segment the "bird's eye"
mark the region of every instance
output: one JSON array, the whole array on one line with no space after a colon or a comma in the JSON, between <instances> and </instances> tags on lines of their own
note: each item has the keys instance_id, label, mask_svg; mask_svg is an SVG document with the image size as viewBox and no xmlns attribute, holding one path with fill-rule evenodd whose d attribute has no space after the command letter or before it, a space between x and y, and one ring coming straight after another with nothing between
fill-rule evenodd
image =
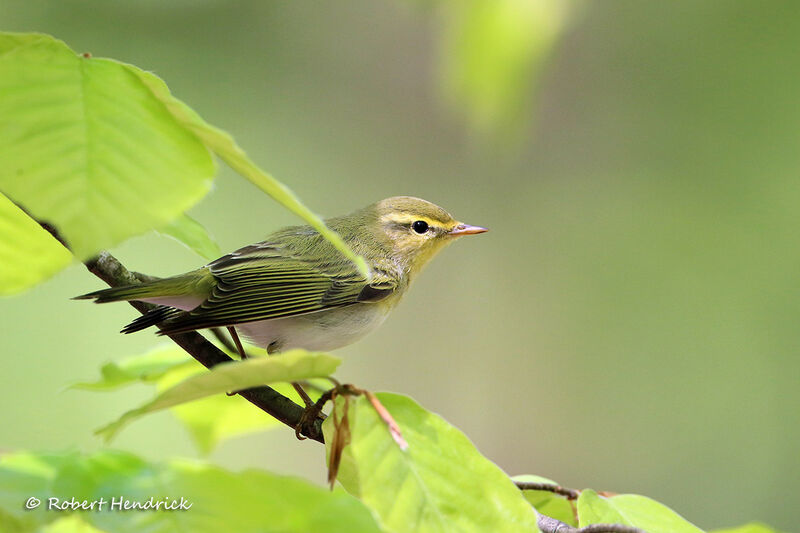
<instances>
[{"instance_id":1,"label":"bird's eye","mask_svg":"<svg viewBox=\"0 0 800 533\"><path fill-rule=\"evenodd\" d=\"M418 220L414 222L413 221L412 228L415 232L419 234L423 234L429 229L429 225L424 221L420 220Z\"/></svg>"}]
</instances>

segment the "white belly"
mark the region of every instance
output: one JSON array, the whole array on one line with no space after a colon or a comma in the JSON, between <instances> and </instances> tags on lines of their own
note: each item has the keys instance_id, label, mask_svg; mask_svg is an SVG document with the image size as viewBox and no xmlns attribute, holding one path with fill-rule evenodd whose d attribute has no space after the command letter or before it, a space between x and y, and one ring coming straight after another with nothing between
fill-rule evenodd
<instances>
[{"instance_id":1,"label":"white belly","mask_svg":"<svg viewBox=\"0 0 800 533\"><path fill-rule=\"evenodd\" d=\"M280 352L293 348L300 348L316 351L328 351L353 343L377 327L385 320L388 310L385 306L370 304L358 304L294 317L253 322L236 325L236 329L252 343L265 349L272 345Z\"/></svg>"}]
</instances>

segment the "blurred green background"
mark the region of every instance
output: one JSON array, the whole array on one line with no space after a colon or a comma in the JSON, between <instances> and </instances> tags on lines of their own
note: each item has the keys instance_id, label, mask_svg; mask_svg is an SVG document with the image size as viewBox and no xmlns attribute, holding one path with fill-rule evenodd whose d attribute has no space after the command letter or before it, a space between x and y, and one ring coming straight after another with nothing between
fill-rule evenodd
<instances>
[{"instance_id":1,"label":"blurred green background","mask_svg":"<svg viewBox=\"0 0 800 533\"><path fill-rule=\"evenodd\" d=\"M212 123L230 131L252 156L322 215L339 215L389 195L412 194L441 204L462 220L490 227L491 233L459 242L434 261L390 320L377 332L338 353L346 359L337 377L367 388L407 393L463 430L483 452L510 473L539 473L569 486L642 493L668 504L703 528L760 519L787 530L793 525L800 466L800 338L798 293L800 210L800 3L608 1L548 7L539 14L552 38L530 37L530 26L498 25L536 53L506 59L536 65L531 84L511 73L504 93L489 86L466 95L458 90L468 79L458 68L458 54L478 58L477 81L498 73L492 61L480 67L486 34L478 7L468 17L456 2L351 1L347 2L7 0L0 4L2 30L49 32L74 48L129 62L162 76L176 94ZM67 298L103 286L78 264L27 294L0 301L0 350L4 356L0 445L4 449L95 449L101 445L91 431L150 394L138 388L103 396L61 389L69 382L94 377L101 362L142 352L160 342L149 333L121 337L116 331L136 314L126 305L98 307ZM228 169L222 169L214 191L191 212L230 251L297 220ZM325 481L322 446L296 442L292 431L280 429L227 442L211 455L214 462L230 467L259 467ZM153 458L196 454L186 434L168 413L137 421L113 445ZM204 261L173 241L148 234L113 251L129 268L165 276L199 266Z\"/></svg>"}]
</instances>

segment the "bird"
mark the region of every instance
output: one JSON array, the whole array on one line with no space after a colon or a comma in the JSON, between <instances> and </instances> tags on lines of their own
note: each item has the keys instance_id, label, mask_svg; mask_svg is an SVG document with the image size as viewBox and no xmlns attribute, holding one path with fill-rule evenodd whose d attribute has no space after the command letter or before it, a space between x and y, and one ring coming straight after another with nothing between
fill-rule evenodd
<instances>
[{"instance_id":1,"label":"bird","mask_svg":"<svg viewBox=\"0 0 800 533\"><path fill-rule=\"evenodd\" d=\"M242 357L246 357L238 337L239 333L254 345L265 349L271 354L295 348L317 351L330 351L353 343L383 323L390 311L395 308L424 266L444 247L460 237L487 232L487 228L460 223L441 207L422 199L409 196L396 196L379 201L347 215L326 219L325 224L340 235L350 248L365 259L371 274L367 277L329 241L310 226L291 226L276 231L262 241L239 249L192 271L135 285L120 286L92 292L75 297L102 303L125 301L141 301L158 305L123 328L121 333L131 333L157 325L161 336L209 328L227 327Z\"/></svg>"}]
</instances>

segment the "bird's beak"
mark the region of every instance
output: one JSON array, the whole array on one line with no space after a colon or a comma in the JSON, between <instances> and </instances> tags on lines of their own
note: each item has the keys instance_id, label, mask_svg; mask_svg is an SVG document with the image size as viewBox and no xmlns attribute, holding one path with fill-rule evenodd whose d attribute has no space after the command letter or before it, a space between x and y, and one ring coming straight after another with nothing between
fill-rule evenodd
<instances>
[{"instance_id":1,"label":"bird's beak","mask_svg":"<svg viewBox=\"0 0 800 533\"><path fill-rule=\"evenodd\" d=\"M472 235L487 232L488 230L487 228L460 223L447 233L450 235L455 236Z\"/></svg>"}]
</instances>

